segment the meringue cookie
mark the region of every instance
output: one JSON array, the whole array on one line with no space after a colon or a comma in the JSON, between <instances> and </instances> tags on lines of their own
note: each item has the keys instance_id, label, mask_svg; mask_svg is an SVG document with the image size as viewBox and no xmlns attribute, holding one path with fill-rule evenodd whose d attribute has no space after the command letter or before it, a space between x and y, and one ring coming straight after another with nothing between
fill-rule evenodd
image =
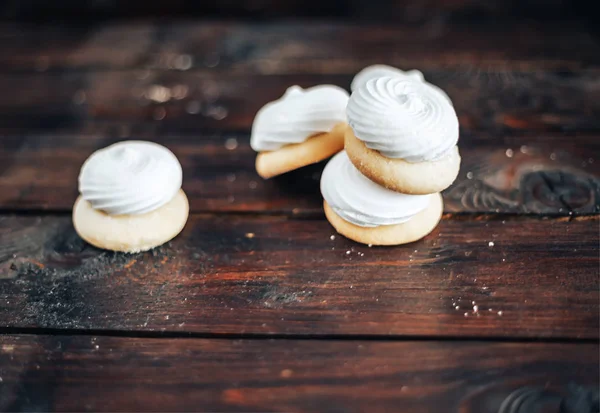
<instances>
[{"instance_id":1,"label":"meringue cookie","mask_svg":"<svg viewBox=\"0 0 600 413\"><path fill-rule=\"evenodd\" d=\"M354 91L365 85L369 80L381 77L398 77L418 81L436 90L440 93L452 104L450 97L441 89L435 85L426 81L425 80L423 74L418 70L403 71L388 65L373 65L365 68L358 73L354 78L351 85L351 90Z\"/></svg>"},{"instance_id":2,"label":"meringue cookie","mask_svg":"<svg viewBox=\"0 0 600 413\"><path fill-rule=\"evenodd\" d=\"M88 158L82 167L79 177L79 191L83 199L89 202L93 208L111 215L135 215L144 214L158 209L170 202L180 189L182 184L182 168L174 154L166 148L156 143L141 141L124 141L97 151Z\"/></svg>"},{"instance_id":3,"label":"meringue cookie","mask_svg":"<svg viewBox=\"0 0 600 413\"><path fill-rule=\"evenodd\" d=\"M365 143L368 148L378 151L386 157L402 159L414 163L438 160L449 154L458 141L459 125L457 116L451 104L439 91L421 82L399 77L383 77L369 80L351 95L347 108L348 122L356 137Z\"/></svg>"},{"instance_id":4,"label":"meringue cookie","mask_svg":"<svg viewBox=\"0 0 600 413\"><path fill-rule=\"evenodd\" d=\"M381 226L401 224L408 221L417 214L427 208L431 199L431 195L408 195L392 191L378 185L361 174L351 162L344 150L333 157L326 166L323 172L321 180L321 190L323 197L332 210L340 217L346 221L358 226L371 228Z\"/></svg>"},{"instance_id":5,"label":"meringue cookie","mask_svg":"<svg viewBox=\"0 0 600 413\"><path fill-rule=\"evenodd\" d=\"M377 64L366 67L356 74L351 83L351 90L353 92L366 84L369 80L381 77L395 77L406 78L422 82L425 81L423 74L418 70L403 71L388 65Z\"/></svg>"},{"instance_id":6,"label":"meringue cookie","mask_svg":"<svg viewBox=\"0 0 600 413\"><path fill-rule=\"evenodd\" d=\"M321 85L306 89L296 86L289 87L281 98L266 105L258 112L253 124L250 143L253 150L258 152L265 151L273 151L279 149L288 144L295 144L303 142L313 135L319 133L328 132L337 124L346 122L346 106L348 102L349 95L344 89L331 85Z\"/></svg>"}]
</instances>

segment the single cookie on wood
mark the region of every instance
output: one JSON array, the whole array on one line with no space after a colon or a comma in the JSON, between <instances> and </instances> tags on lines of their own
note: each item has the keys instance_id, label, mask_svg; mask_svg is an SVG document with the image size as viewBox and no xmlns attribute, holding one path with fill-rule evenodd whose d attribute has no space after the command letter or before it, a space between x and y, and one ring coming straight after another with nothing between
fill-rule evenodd
<instances>
[{"instance_id":1,"label":"single cookie on wood","mask_svg":"<svg viewBox=\"0 0 600 413\"><path fill-rule=\"evenodd\" d=\"M360 171L374 181L387 188L399 192L410 194L423 194L440 192L452 184L458 174L460 166L460 158L457 145L459 130L458 119L449 98L437 88L424 82L406 77L395 76L374 78L368 80L352 93L347 108L347 114L349 125L345 135L345 147L351 160Z\"/></svg>"},{"instance_id":2,"label":"single cookie on wood","mask_svg":"<svg viewBox=\"0 0 600 413\"><path fill-rule=\"evenodd\" d=\"M410 195L388 190L365 177L352 163L344 150L332 158L324 169L321 180L321 191L324 198L324 206L326 217L339 233L357 242L376 245L398 245L415 241L425 236L433 230L441 218L443 207L441 194Z\"/></svg>"},{"instance_id":3,"label":"single cookie on wood","mask_svg":"<svg viewBox=\"0 0 600 413\"><path fill-rule=\"evenodd\" d=\"M169 241L182 231L189 214L189 207L187 197L181 188L182 180L182 168L174 154L165 147L151 142L137 141L124 141L95 152L86 161L82 167L79 178L79 191L81 195L75 203L73 211L73 223L78 234L85 240L96 247L117 251L133 253L148 250Z\"/></svg>"},{"instance_id":4,"label":"single cookie on wood","mask_svg":"<svg viewBox=\"0 0 600 413\"><path fill-rule=\"evenodd\" d=\"M189 213L189 206L187 198L183 190L179 190L175 196L170 202L155 210L141 215L120 215L112 216L104 212L94 209L91 204L80 196L75 203L73 211L73 221L76 231L84 240L98 248L121 252L134 253L145 251L161 245L169 241L178 235L185 226Z\"/></svg>"},{"instance_id":5,"label":"single cookie on wood","mask_svg":"<svg viewBox=\"0 0 600 413\"><path fill-rule=\"evenodd\" d=\"M257 114L253 123L250 146L259 153L256 160L256 169L259 175L266 179L324 160L343 149L346 124L345 110L348 100L348 93L339 87L330 85L323 85L305 89L295 86L289 87L283 97L264 106Z\"/></svg>"}]
</instances>

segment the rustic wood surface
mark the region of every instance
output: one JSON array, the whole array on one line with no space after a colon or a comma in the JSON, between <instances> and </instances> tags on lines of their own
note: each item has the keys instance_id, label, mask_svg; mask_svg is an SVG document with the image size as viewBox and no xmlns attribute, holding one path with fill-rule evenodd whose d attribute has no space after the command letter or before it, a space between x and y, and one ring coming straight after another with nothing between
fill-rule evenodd
<instances>
[{"instance_id":1,"label":"rustic wood surface","mask_svg":"<svg viewBox=\"0 0 600 413\"><path fill-rule=\"evenodd\" d=\"M0 57L0 71L32 71L132 69L199 70L210 72L229 71L243 73L283 74L304 72L309 73L353 74L367 65L381 62L408 68L416 67L423 69L458 68L467 73L481 72L507 76L513 70L536 72L543 69L566 71L597 67L600 62L600 42L582 21L562 18L559 25L530 21L455 21L443 19L416 25L369 23L360 25L328 21L319 23L294 21L259 23L232 23L193 21L165 23L128 22L74 27L44 26L0 25L0 46L5 52Z\"/></svg>"},{"instance_id":2,"label":"rustic wood surface","mask_svg":"<svg viewBox=\"0 0 600 413\"><path fill-rule=\"evenodd\" d=\"M188 21L115 23L63 27L0 23L0 227L0 335L0 406L0 410L221 411L393 411L496 412L515 389L556 409L570 382L593 388L598 386L600 195L600 40L585 24L569 15L559 23L462 19L451 16L416 24L362 24L285 21L254 23ZM444 193L445 216L433 233L419 242L395 248L367 248L336 235L323 216L318 185L322 163L266 182L257 177L248 135L256 110L295 83L305 87L328 82L348 89L353 73L374 62L422 69L427 79L449 92L460 119L462 170L455 184ZM122 139L148 139L170 147L181 161L192 213L184 232L171 242L149 253L129 255L101 251L84 243L73 230L70 216L80 164L95 150ZM461 8L462 0L447 6Z\"/></svg>"},{"instance_id":3,"label":"rustic wood surface","mask_svg":"<svg viewBox=\"0 0 600 413\"><path fill-rule=\"evenodd\" d=\"M122 338L87 336L26 336L0 336L0 409L10 411L212 411L241 412L387 412L391 411L432 412L497 413L504 400L516 390L529 387L526 400L534 406L558 407L562 398L569 396L568 386L571 382L592 390L598 383L598 350L594 344L513 343L414 341L393 342L310 340L251 340ZM516 401L508 412L521 412Z\"/></svg>"},{"instance_id":4,"label":"rustic wood surface","mask_svg":"<svg viewBox=\"0 0 600 413\"><path fill-rule=\"evenodd\" d=\"M103 252L85 244L75 234L69 217L35 216L5 218L0 224L1 265L6 278L0 281L0 324L16 328L62 328L243 334L364 335L467 337L514 337L597 338L599 319L598 219L566 220L499 219L486 221L448 217L424 240L397 248L367 248L338 236L331 240L334 231L323 218L306 220L277 217L198 215L191 217L182 235L167 245L145 254L128 255Z\"/></svg>"}]
</instances>

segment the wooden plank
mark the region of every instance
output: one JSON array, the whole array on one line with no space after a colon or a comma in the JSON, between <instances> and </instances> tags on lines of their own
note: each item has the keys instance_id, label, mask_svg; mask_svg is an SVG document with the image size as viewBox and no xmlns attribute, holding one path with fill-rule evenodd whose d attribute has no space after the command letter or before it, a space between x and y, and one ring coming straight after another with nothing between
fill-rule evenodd
<instances>
[{"instance_id":1,"label":"wooden plank","mask_svg":"<svg viewBox=\"0 0 600 413\"><path fill-rule=\"evenodd\" d=\"M157 68L171 70L227 71L246 74L327 73L353 74L368 64L385 63L407 68L436 69L444 68L467 69L501 77L511 70L536 72L541 69L574 70L599 65L600 44L583 22L562 16L560 24L517 20L505 21L464 21L439 18L420 24L350 24L337 21L317 22L282 21L258 24L187 20L156 24L150 22L86 25L77 27L16 25L0 25L0 71L88 70Z\"/></svg>"},{"instance_id":2,"label":"wooden plank","mask_svg":"<svg viewBox=\"0 0 600 413\"><path fill-rule=\"evenodd\" d=\"M166 145L180 158L184 171L184 186L193 212L251 212L322 216L322 200L319 188L320 175L324 162L272 180L263 181L254 170L255 154L249 146L249 136L245 133L214 132L174 134L167 128L157 127L151 124L101 123L89 122L78 130L60 128L53 132L27 135L0 130L3 145L0 149L0 209L19 211L31 209L51 211L70 211L77 194L77 179L81 165L92 152L122 138L147 139ZM562 215L594 214L600 211L600 140L597 134L527 133L508 133L498 136L466 129L461 137L462 170L455 184L444 193L446 211L464 213L504 213Z\"/></svg>"},{"instance_id":3,"label":"wooden plank","mask_svg":"<svg viewBox=\"0 0 600 413\"><path fill-rule=\"evenodd\" d=\"M223 130L249 130L256 112L265 104L280 97L289 86L296 84L305 87L330 83L349 89L352 75L276 75L271 76L167 71L156 70L143 72L128 71L120 72L19 74L0 74L0 88L6 92L0 96L0 128L19 127L28 130L35 128L52 129L66 125L77 125L90 120L99 120L131 122L154 121L166 128L179 128L197 132L212 128ZM520 130L551 131L600 131L600 89L597 84L599 70L582 71L573 77L548 72L526 73L506 73L500 76L464 71L433 71L425 73L427 79L446 90L452 99L463 128L492 131Z\"/></svg>"},{"instance_id":4,"label":"wooden plank","mask_svg":"<svg viewBox=\"0 0 600 413\"><path fill-rule=\"evenodd\" d=\"M445 219L425 240L394 248L367 248L335 235L330 225L324 220L291 220L279 216L193 215L183 233L169 244L148 253L129 255L104 252L88 246L75 234L69 216L37 216L4 217L0 224L0 326L20 328L57 328L247 334L358 335L461 337L540 337L597 339L599 326L598 217L551 220L524 219L478 220Z\"/></svg>"},{"instance_id":5,"label":"wooden plank","mask_svg":"<svg viewBox=\"0 0 600 413\"><path fill-rule=\"evenodd\" d=\"M4 411L126 411L329 412L387 412L391 411L438 412L443 404L445 412L497 413L503 402L515 409L526 400L530 408L546 406L547 411L557 411L562 399L573 401L569 383L581 386L583 391L598 390L598 344L511 343L411 341L402 342L344 341L166 339L77 336L1 336L0 341L0 408ZM513 400L515 391L525 391L521 400Z\"/></svg>"}]
</instances>

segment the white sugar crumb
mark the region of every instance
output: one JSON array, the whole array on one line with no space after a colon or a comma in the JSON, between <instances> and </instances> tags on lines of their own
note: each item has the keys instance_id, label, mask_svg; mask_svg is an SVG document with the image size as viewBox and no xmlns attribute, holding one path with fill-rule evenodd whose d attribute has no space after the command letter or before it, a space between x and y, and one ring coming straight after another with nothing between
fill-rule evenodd
<instances>
[{"instance_id":1,"label":"white sugar crumb","mask_svg":"<svg viewBox=\"0 0 600 413\"><path fill-rule=\"evenodd\" d=\"M238 146L238 142L236 138L228 138L225 142L225 148L229 150L235 150Z\"/></svg>"},{"instance_id":2,"label":"white sugar crumb","mask_svg":"<svg viewBox=\"0 0 600 413\"><path fill-rule=\"evenodd\" d=\"M505 150L507 151L505 152L507 157L512 158L513 156L513 150L509 148L510 149Z\"/></svg>"},{"instance_id":3,"label":"white sugar crumb","mask_svg":"<svg viewBox=\"0 0 600 413\"><path fill-rule=\"evenodd\" d=\"M466 175L467 179L471 180L472 178L473 180L473 173L469 171Z\"/></svg>"},{"instance_id":4,"label":"white sugar crumb","mask_svg":"<svg viewBox=\"0 0 600 413\"><path fill-rule=\"evenodd\" d=\"M554 161L554 159L555 161L557 157L555 153L551 153L550 155L550 159Z\"/></svg>"},{"instance_id":5,"label":"white sugar crumb","mask_svg":"<svg viewBox=\"0 0 600 413\"><path fill-rule=\"evenodd\" d=\"M346 255L350 255L351 251L349 250L347 250L346 253Z\"/></svg>"},{"instance_id":6,"label":"white sugar crumb","mask_svg":"<svg viewBox=\"0 0 600 413\"><path fill-rule=\"evenodd\" d=\"M335 235L331 235L330 238L330 240L335 240Z\"/></svg>"},{"instance_id":7,"label":"white sugar crumb","mask_svg":"<svg viewBox=\"0 0 600 413\"><path fill-rule=\"evenodd\" d=\"M477 305L474 305L473 307L473 311L476 312L478 312L479 308Z\"/></svg>"},{"instance_id":8,"label":"white sugar crumb","mask_svg":"<svg viewBox=\"0 0 600 413\"><path fill-rule=\"evenodd\" d=\"M495 245L493 241L490 241L488 244L489 247L493 247Z\"/></svg>"},{"instance_id":9,"label":"white sugar crumb","mask_svg":"<svg viewBox=\"0 0 600 413\"><path fill-rule=\"evenodd\" d=\"M468 317L468 313L466 311L464 314L464 317Z\"/></svg>"},{"instance_id":10,"label":"white sugar crumb","mask_svg":"<svg viewBox=\"0 0 600 413\"><path fill-rule=\"evenodd\" d=\"M488 311L491 312L494 310L491 308L489 308Z\"/></svg>"},{"instance_id":11,"label":"white sugar crumb","mask_svg":"<svg viewBox=\"0 0 600 413\"><path fill-rule=\"evenodd\" d=\"M497 315L498 314L500 316L504 315L503 314L503 312L502 311L498 311Z\"/></svg>"},{"instance_id":12,"label":"white sugar crumb","mask_svg":"<svg viewBox=\"0 0 600 413\"><path fill-rule=\"evenodd\" d=\"M525 145L524 145L520 147L520 152L524 154L527 154L529 150L529 148Z\"/></svg>"},{"instance_id":13,"label":"white sugar crumb","mask_svg":"<svg viewBox=\"0 0 600 413\"><path fill-rule=\"evenodd\" d=\"M472 305L475 305L477 303L474 301L472 301Z\"/></svg>"},{"instance_id":14,"label":"white sugar crumb","mask_svg":"<svg viewBox=\"0 0 600 413\"><path fill-rule=\"evenodd\" d=\"M455 306L455 310L459 310L461 308L459 306Z\"/></svg>"},{"instance_id":15,"label":"white sugar crumb","mask_svg":"<svg viewBox=\"0 0 600 413\"><path fill-rule=\"evenodd\" d=\"M368 244L368 246L370 249L373 245L374 244Z\"/></svg>"}]
</instances>

